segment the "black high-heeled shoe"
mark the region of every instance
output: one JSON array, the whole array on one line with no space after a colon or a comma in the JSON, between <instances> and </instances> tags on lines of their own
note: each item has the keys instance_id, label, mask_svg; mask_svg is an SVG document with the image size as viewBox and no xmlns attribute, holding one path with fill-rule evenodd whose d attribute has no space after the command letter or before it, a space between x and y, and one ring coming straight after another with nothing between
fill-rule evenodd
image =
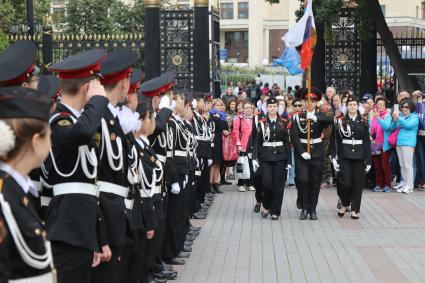
<instances>
[{"instance_id":1,"label":"black high-heeled shoe","mask_svg":"<svg viewBox=\"0 0 425 283\"><path fill-rule=\"evenodd\" d=\"M359 215L355 212L354 211L352 211L351 218L351 219L358 220L359 219ZM353 216L353 212L356 214L354 215Z\"/></svg>"},{"instance_id":2,"label":"black high-heeled shoe","mask_svg":"<svg viewBox=\"0 0 425 283\"><path fill-rule=\"evenodd\" d=\"M345 207L345 209L344 212L342 212L338 211L338 215L339 217L343 217L347 211Z\"/></svg>"},{"instance_id":3,"label":"black high-heeled shoe","mask_svg":"<svg viewBox=\"0 0 425 283\"><path fill-rule=\"evenodd\" d=\"M261 205L262 204L257 203L254 208L254 212L257 213L260 211Z\"/></svg>"},{"instance_id":4,"label":"black high-heeled shoe","mask_svg":"<svg viewBox=\"0 0 425 283\"><path fill-rule=\"evenodd\" d=\"M219 184L212 184L213 189L215 193L219 194L223 194L223 191L221 190L220 189L218 185Z\"/></svg>"},{"instance_id":5,"label":"black high-heeled shoe","mask_svg":"<svg viewBox=\"0 0 425 283\"><path fill-rule=\"evenodd\" d=\"M261 214L263 218L267 218L269 214L269 211L265 212L266 211L262 211Z\"/></svg>"},{"instance_id":6,"label":"black high-heeled shoe","mask_svg":"<svg viewBox=\"0 0 425 283\"><path fill-rule=\"evenodd\" d=\"M279 216L277 215L272 215L271 218L271 220L278 220L279 218Z\"/></svg>"}]
</instances>

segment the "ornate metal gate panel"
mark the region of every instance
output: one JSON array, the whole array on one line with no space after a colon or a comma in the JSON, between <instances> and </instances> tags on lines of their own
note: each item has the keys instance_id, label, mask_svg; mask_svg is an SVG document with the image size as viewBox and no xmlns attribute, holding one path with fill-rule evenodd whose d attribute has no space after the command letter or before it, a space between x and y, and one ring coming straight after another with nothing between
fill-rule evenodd
<instances>
[{"instance_id":1,"label":"ornate metal gate panel","mask_svg":"<svg viewBox=\"0 0 425 283\"><path fill-rule=\"evenodd\" d=\"M175 85L175 90L183 92L188 91L192 91L194 83L193 76L193 10L175 10L171 11L161 11L160 25L161 41L161 72L164 73L168 71L173 71L176 75L177 82Z\"/></svg>"},{"instance_id":2,"label":"ornate metal gate panel","mask_svg":"<svg viewBox=\"0 0 425 283\"><path fill-rule=\"evenodd\" d=\"M339 22L333 26L333 31L334 41L333 45L326 45L326 81L328 86L334 86L338 91L345 90L352 90L356 95L359 90L360 84L360 41L357 33L356 24L352 16L352 10L348 9L343 9L341 13Z\"/></svg>"}]
</instances>

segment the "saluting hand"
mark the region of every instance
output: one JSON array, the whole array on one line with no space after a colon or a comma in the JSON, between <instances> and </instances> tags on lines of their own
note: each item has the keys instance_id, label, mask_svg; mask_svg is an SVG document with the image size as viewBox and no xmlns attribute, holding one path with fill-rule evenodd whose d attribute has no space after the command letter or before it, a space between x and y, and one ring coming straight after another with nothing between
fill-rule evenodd
<instances>
[{"instance_id":1,"label":"saluting hand","mask_svg":"<svg viewBox=\"0 0 425 283\"><path fill-rule=\"evenodd\" d=\"M100 81L96 79L89 81L87 96L89 100L92 97L97 95L106 97L106 93L104 88Z\"/></svg>"}]
</instances>

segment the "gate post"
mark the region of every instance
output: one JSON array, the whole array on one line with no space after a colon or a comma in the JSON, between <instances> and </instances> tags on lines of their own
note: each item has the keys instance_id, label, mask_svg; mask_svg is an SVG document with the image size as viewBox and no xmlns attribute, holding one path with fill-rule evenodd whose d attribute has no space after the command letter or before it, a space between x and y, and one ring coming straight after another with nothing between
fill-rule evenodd
<instances>
[{"instance_id":1,"label":"gate post","mask_svg":"<svg viewBox=\"0 0 425 283\"><path fill-rule=\"evenodd\" d=\"M53 31L51 26L45 26L44 28L43 26L42 43L42 49L43 65L44 73L49 74L47 73L51 73L47 71L47 66L53 62Z\"/></svg>"},{"instance_id":2,"label":"gate post","mask_svg":"<svg viewBox=\"0 0 425 283\"><path fill-rule=\"evenodd\" d=\"M160 67L160 0L144 0L145 9L144 30L144 39L145 43L144 52L145 80L148 80L160 75L161 74Z\"/></svg>"},{"instance_id":3,"label":"gate post","mask_svg":"<svg viewBox=\"0 0 425 283\"><path fill-rule=\"evenodd\" d=\"M209 46L209 23L208 0L195 0L194 3L194 71L194 91L206 92L210 92L210 59Z\"/></svg>"},{"instance_id":4,"label":"gate post","mask_svg":"<svg viewBox=\"0 0 425 283\"><path fill-rule=\"evenodd\" d=\"M371 93L373 96L377 91L377 40L376 29L374 26L372 32L371 30L372 35L371 37L361 42L361 57L360 62L361 66L361 70L360 77L361 75L360 84L360 97L367 93Z\"/></svg>"}]
</instances>

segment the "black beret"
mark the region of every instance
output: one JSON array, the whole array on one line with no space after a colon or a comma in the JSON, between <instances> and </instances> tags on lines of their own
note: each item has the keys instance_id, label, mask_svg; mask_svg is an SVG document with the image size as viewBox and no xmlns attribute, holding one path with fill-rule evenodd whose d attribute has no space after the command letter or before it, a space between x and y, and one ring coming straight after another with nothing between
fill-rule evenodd
<instances>
[{"instance_id":1,"label":"black beret","mask_svg":"<svg viewBox=\"0 0 425 283\"><path fill-rule=\"evenodd\" d=\"M311 94L310 98L313 99L317 99L315 100L320 101L322 97L322 93L319 88L313 87L311 89ZM301 88L296 92L295 96L298 98L304 99L305 100L307 99L308 89L306 88Z\"/></svg>"},{"instance_id":2,"label":"black beret","mask_svg":"<svg viewBox=\"0 0 425 283\"><path fill-rule=\"evenodd\" d=\"M48 122L49 118L50 110L50 100L44 95L38 91L26 88L18 87L8 87L6 88L0 88L0 118L34 118L42 120Z\"/></svg>"},{"instance_id":3,"label":"black beret","mask_svg":"<svg viewBox=\"0 0 425 283\"><path fill-rule=\"evenodd\" d=\"M278 102L278 100L274 97L273 96L267 99L267 105L272 104L277 104Z\"/></svg>"}]
</instances>

